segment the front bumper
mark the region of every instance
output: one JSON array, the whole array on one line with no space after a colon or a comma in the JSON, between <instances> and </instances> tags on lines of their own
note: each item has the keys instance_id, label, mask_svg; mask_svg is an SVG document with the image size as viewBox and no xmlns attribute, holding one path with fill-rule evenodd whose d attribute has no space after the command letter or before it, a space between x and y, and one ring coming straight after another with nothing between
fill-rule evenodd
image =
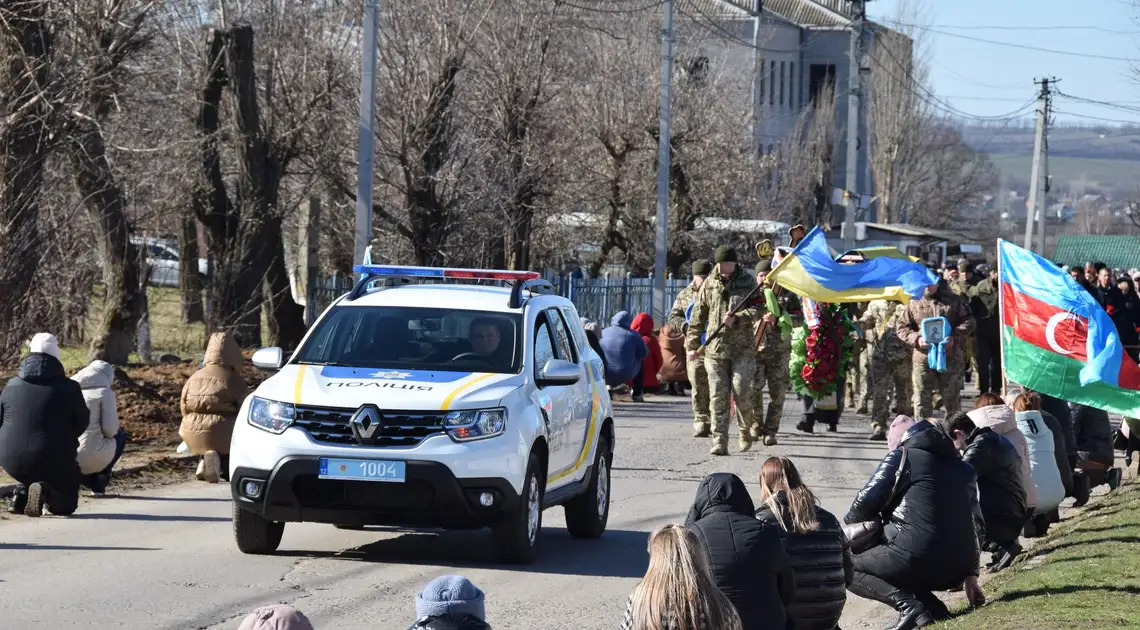
<instances>
[{"instance_id":1,"label":"front bumper","mask_svg":"<svg viewBox=\"0 0 1140 630\"><path fill-rule=\"evenodd\" d=\"M516 513L520 498L507 479L487 478L456 478L447 466L433 461L406 461L406 481L399 483L318 479L319 458L312 456L291 456L283 459L270 471L238 466L231 474L231 492L236 506L275 522L312 522L342 525L376 525L420 528L475 529L489 526L506 515ZM245 481L261 482L261 491L256 499L242 494ZM490 507L480 505L479 496L488 491L496 498Z\"/></svg>"}]
</instances>

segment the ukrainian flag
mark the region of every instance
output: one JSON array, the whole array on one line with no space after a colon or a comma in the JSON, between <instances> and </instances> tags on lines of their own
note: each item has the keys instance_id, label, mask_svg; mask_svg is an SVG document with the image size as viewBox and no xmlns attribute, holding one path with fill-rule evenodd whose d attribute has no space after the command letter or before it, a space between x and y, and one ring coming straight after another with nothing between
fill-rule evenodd
<instances>
[{"instance_id":1,"label":"ukrainian flag","mask_svg":"<svg viewBox=\"0 0 1140 630\"><path fill-rule=\"evenodd\" d=\"M878 251L864 257L866 261L853 264L843 264L833 259L823 231L817 226L768 273L766 282L777 284L798 295L823 303L848 303L884 299L906 303L912 298L921 298L925 288L938 282L937 276L919 262Z\"/></svg>"}]
</instances>

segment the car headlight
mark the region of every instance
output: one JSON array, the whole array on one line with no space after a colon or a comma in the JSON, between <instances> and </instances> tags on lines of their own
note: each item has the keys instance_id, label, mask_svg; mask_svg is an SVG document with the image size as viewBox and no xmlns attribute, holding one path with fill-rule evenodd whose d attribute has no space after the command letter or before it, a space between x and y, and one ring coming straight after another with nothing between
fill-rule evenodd
<instances>
[{"instance_id":1,"label":"car headlight","mask_svg":"<svg viewBox=\"0 0 1140 630\"><path fill-rule=\"evenodd\" d=\"M448 413L445 417L444 425L449 434L454 440L462 442L488 438L500 435L505 432L507 418L505 409L457 411Z\"/></svg>"},{"instance_id":2,"label":"car headlight","mask_svg":"<svg viewBox=\"0 0 1140 630\"><path fill-rule=\"evenodd\" d=\"M274 434L281 434L294 423L296 416L295 405L253 397L251 403L248 421L251 425Z\"/></svg>"}]
</instances>

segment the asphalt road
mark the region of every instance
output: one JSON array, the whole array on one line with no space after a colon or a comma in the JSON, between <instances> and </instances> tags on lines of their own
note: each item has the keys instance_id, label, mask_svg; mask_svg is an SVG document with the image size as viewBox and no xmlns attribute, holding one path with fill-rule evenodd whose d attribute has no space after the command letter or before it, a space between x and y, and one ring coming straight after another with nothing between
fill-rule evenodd
<instances>
[{"instance_id":1,"label":"asphalt road","mask_svg":"<svg viewBox=\"0 0 1140 630\"><path fill-rule=\"evenodd\" d=\"M236 628L241 618L258 605L281 602L293 604L309 615L318 629L404 630L414 619L414 596L425 582L441 574L458 573L469 577L487 593L488 622L497 628L511 630L611 629L619 626L628 594L646 568L646 535L657 526L683 520L700 478L712 472L729 471L740 475L758 497L758 468L769 454L791 456L826 508L841 516L886 449L883 444L866 441L866 422L846 416L838 434L799 435L794 429L799 403L788 401L781 444L738 455L734 436L729 457L711 458L707 440L692 439L688 399L656 398L644 404L617 403L617 443L613 475L613 501L608 530L600 541L574 541L566 533L560 508L546 512L539 563L525 568L494 565L489 532L423 533L396 531L341 531L327 525L288 524L279 555L271 557L246 556L236 551L230 527L231 506L227 486L192 482L162 487L137 495L84 501L75 517L30 519L20 516L0 520L0 622L4 628L102 628L177 629ZM845 612L843 628L867 627L883 608L851 596Z\"/></svg>"}]
</instances>

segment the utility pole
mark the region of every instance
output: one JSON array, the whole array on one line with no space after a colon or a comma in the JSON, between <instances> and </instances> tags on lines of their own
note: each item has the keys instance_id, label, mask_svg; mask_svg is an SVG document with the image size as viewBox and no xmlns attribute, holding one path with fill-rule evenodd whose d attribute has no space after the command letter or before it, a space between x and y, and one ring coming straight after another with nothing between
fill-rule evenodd
<instances>
[{"instance_id":1,"label":"utility pole","mask_svg":"<svg viewBox=\"0 0 1140 630\"><path fill-rule=\"evenodd\" d=\"M1033 158L1030 177L1030 186L1026 210L1026 223L1024 241L1024 249L1033 250L1034 223L1038 214L1040 219L1036 252L1045 257L1045 220L1047 165L1046 161L1048 121L1051 104L1051 85L1058 80L1045 78L1039 81L1035 81L1035 85L1040 85L1041 89L1038 96L1036 125Z\"/></svg>"},{"instance_id":2,"label":"utility pole","mask_svg":"<svg viewBox=\"0 0 1140 630\"><path fill-rule=\"evenodd\" d=\"M844 239L845 249L850 250L855 248L855 219L861 197L858 183L860 139L859 134L862 82L861 77L861 63L862 41L865 17L865 0L852 0L852 10L851 36L849 58L846 165Z\"/></svg>"},{"instance_id":3,"label":"utility pole","mask_svg":"<svg viewBox=\"0 0 1140 630\"><path fill-rule=\"evenodd\" d=\"M666 269L668 245L668 220L671 137L670 129L673 62L673 25L674 19L673 0L663 0L664 20L662 35L662 52L658 139L659 145L657 171L657 198L655 260L654 273L653 313L654 318L664 318L667 312L668 298L666 294Z\"/></svg>"},{"instance_id":4,"label":"utility pole","mask_svg":"<svg viewBox=\"0 0 1140 630\"><path fill-rule=\"evenodd\" d=\"M363 263L365 251L371 241L373 212L374 147L376 104L376 77L379 19L379 0L365 0L362 27L362 61L358 147L358 173L355 220L355 234L353 256L354 265Z\"/></svg>"},{"instance_id":5,"label":"utility pole","mask_svg":"<svg viewBox=\"0 0 1140 630\"><path fill-rule=\"evenodd\" d=\"M753 160L758 160L762 153L762 146L760 135L762 122L763 82L763 64L762 51L760 47L760 37L762 26L762 15L758 12L753 18L753 30L752 39L753 57L751 103L751 144Z\"/></svg>"}]
</instances>

